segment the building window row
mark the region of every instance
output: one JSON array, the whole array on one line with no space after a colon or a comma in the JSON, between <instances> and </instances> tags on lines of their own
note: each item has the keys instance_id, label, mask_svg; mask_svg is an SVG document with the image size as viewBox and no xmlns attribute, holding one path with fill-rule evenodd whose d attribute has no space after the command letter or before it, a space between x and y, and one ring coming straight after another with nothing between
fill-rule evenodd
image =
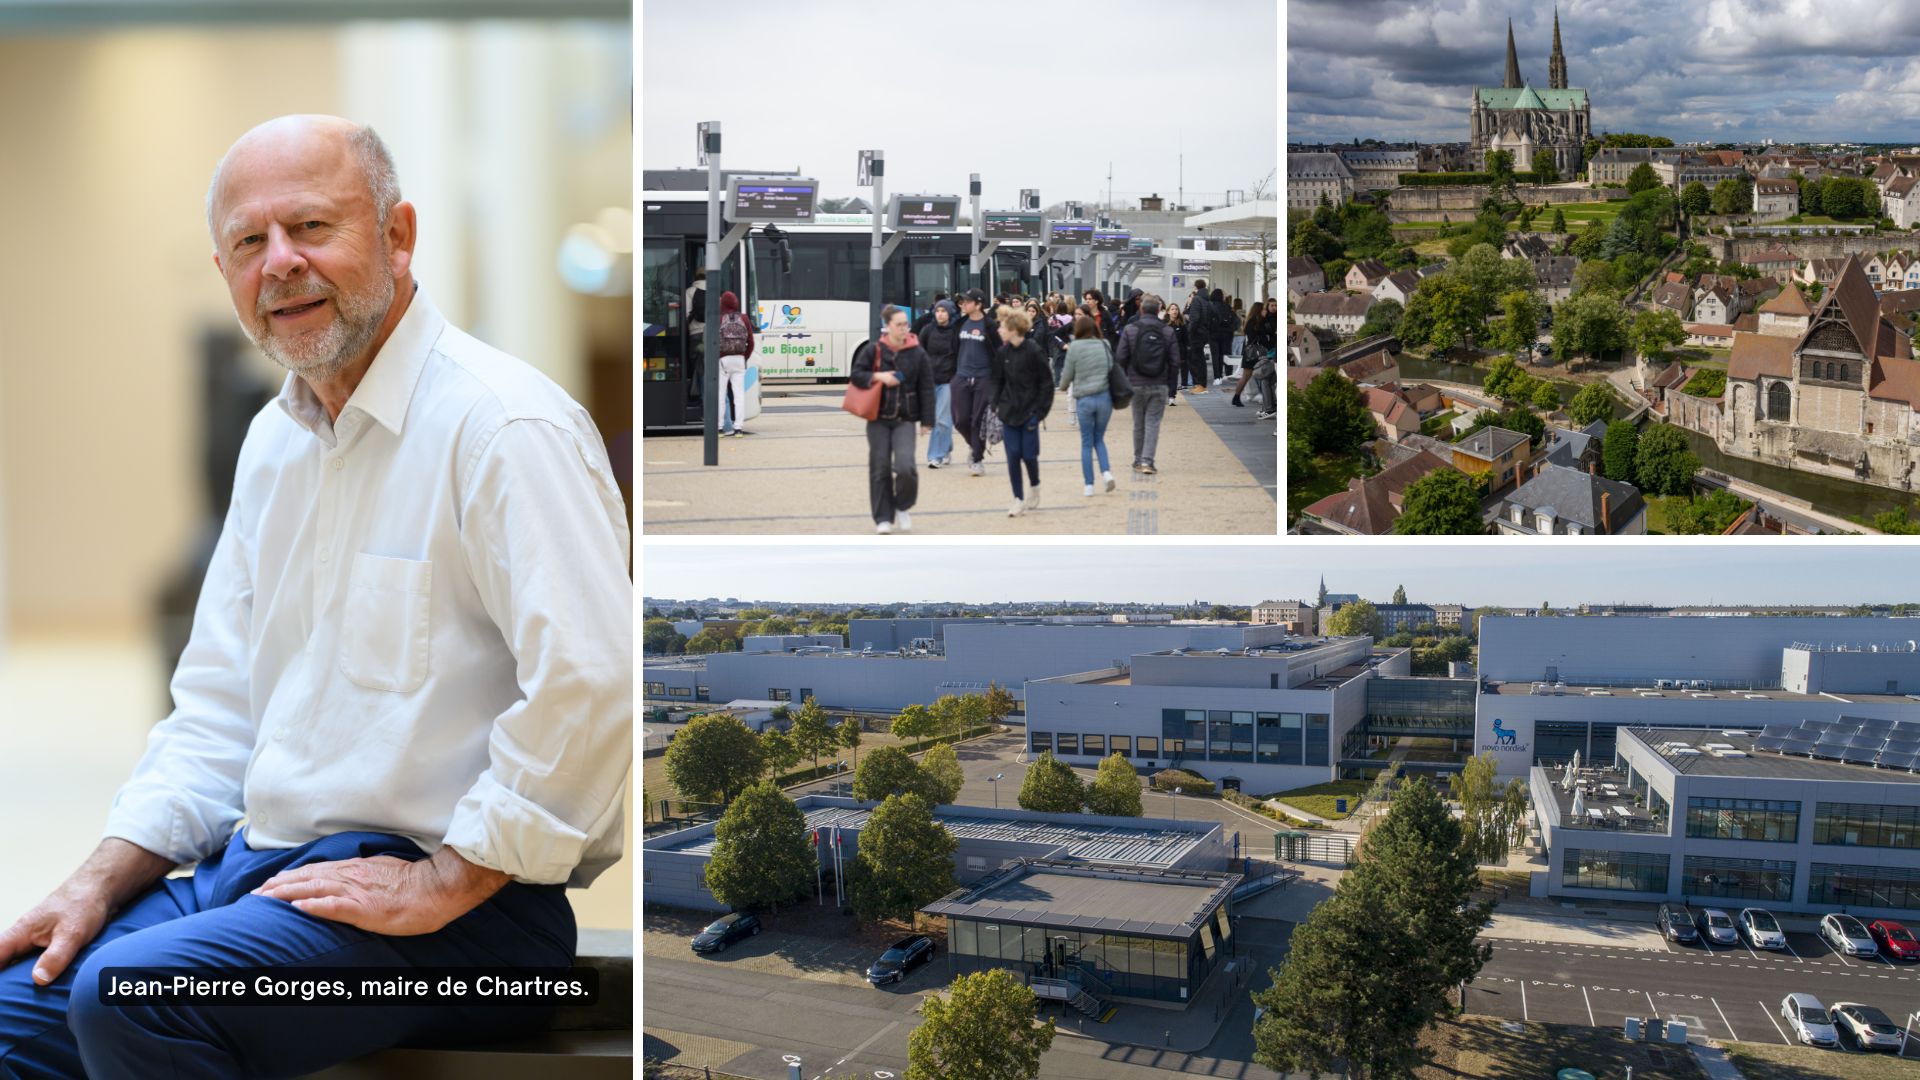
<instances>
[{"instance_id":1,"label":"building window row","mask_svg":"<svg viewBox=\"0 0 1920 1080\"><path fill-rule=\"evenodd\" d=\"M1785 903L1793 899L1796 863L1789 861L1686 856L1683 861L1682 895L1764 900Z\"/></svg>"},{"instance_id":2,"label":"building window row","mask_svg":"<svg viewBox=\"0 0 1920 1080\"><path fill-rule=\"evenodd\" d=\"M1817 844L1912 849L1920 846L1920 806L1820 802L1816 804L1813 842Z\"/></svg>"},{"instance_id":3,"label":"building window row","mask_svg":"<svg viewBox=\"0 0 1920 1080\"><path fill-rule=\"evenodd\" d=\"M1161 734L1169 756L1221 762L1253 762L1282 765L1328 765L1329 742L1328 714L1275 713L1210 710L1164 709Z\"/></svg>"},{"instance_id":4,"label":"building window row","mask_svg":"<svg viewBox=\"0 0 1920 1080\"><path fill-rule=\"evenodd\" d=\"M1686 835L1690 838L1723 839L1793 843L1797 841L1800 805L1799 801L1690 797L1688 801Z\"/></svg>"},{"instance_id":5,"label":"building window row","mask_svg":"<svg viewBox=\"0 0 1920 1080\"><path fill-rule=\"evenodd\" d=\"M1811 867L1807 903L1874 908L1920 908L1920 870L1889 867L1815 863Z\"/></svg>"},{"instance_id":6,"label":"building window row","mask_svg":"<svg viewBox=\"0 0 1920 1080\"><path fill-rule=\"evenodd\" d=\"M767 700L789 702L793 699L792 690L783 688L769 688Z\"/></svg>"},{"instance_id":7,"label":"building window row","mask_svg":"<svg viewBox=\"0 0 1920 1080\"><path fill-rule=\"evenodd\" d=\"M670 687L667 692L668 696L674 698L693 698L692 689L688 687Z\"/></svg>"},{"instance_id":8,"label":"building window row","mask_svg":"<svg viewBox=\"0 0 1920 1080\"><path fill-rule=\"evenodd\" d=\"M1669 859L1667 854L1567 848L1563 856L1562 887L1657 893L1666 893L1668 889Z\"/></svg>"},{"instance_id":9,"label":"building window row","mask_svg":"<svg viewBox=\"0 0 1920 1080\"><path fill-rule=\"evenodd\" d=\"M654 681L647 681L645 684L645 695L653 697L664 696L666 691L664 682Z\"/></svg>"},{"instance_id":10,"label":"building window row","mask_svg":"<svg viewBox=\"0 0 1920 1080\"><path fill-rule=\"evenodd\" d=\"M1029 735L1029 750L1035 754L1051 751L1057 756L1095 755L1104 757L1114 753L1130 758L1158 760L1161 740L1154 736L1113 735L1032 731Z\"/></svg>"}]
</instances>

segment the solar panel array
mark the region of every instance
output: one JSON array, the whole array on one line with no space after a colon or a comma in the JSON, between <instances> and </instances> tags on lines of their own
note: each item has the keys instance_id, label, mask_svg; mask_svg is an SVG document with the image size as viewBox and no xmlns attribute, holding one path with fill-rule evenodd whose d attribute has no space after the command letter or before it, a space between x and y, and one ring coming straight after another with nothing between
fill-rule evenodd
<instances>
[{"instance_id":1,"label":"solar panel array","mask_svg":"<svg viewBox=\"0 0 1920 1080\"><path fill-rule=\"evenodd\" d=\"M1797 724L1769 724L1754 742L1755 749L1790 755L1834 760L1876 767L1920 771L1920 722L1842 717L1835 720L1804 720Z\"/></svg>"}]
</instances>

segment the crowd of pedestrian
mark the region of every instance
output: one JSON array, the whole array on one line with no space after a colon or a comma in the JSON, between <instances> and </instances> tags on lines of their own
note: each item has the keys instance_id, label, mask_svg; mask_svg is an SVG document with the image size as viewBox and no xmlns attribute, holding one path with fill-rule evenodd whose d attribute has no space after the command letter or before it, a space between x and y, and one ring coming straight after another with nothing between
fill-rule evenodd
<instances>
[{"instance_id":1,"label":"crowd of pedestrian","mask_svg":"<svg viewBox=\"0 0 1920 1080\"><path fill-rule=\"evenodd\" d=\"M1178 405L1181 393L1203 394L1233 381L1232 406L1242 407L1249 384L1260 399L1260 421L1277 416L1277 305L1264 301L1244 302L1198 280L1183 304L1133 288L1121 299L1087 288L1076 301L1066 293L1033 296L968 289L951 298L942 292L911 326L905 308L886 307L881 340L861 347L852 360L851 383L860 389L883 386L879 417L867 423L870 501L877 532L909 531L918 488L915 428L927 433L924 462L929 471L952 467L955 448L964 445L969 476L985 476L985 461L996 445L1004 450L1011 496L1008 517L1030 513L1040 508L1040 438L1058 392L1070 395L1065 423L1079 435L1083 498L1110 493L1117 487L1105 438L1116 411L1132 411L1132 472L1142 476L1156 475L1159 436L1167 409Z\"/></svg>"}]
</instances>

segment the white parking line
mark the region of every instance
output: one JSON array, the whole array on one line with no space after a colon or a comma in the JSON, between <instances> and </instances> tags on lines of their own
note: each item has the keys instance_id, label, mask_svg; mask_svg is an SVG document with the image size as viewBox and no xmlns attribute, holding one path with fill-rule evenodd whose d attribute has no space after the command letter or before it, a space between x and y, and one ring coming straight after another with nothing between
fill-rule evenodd
<instances>
[{"instance_id":1,"label":"white parking line","mask_svg":"<svg viewBox=\"0 0 1920 1080\"><path fill-rule=\"evenodd\" d=\"M1586 987L1582 986L1583 1001L1585 1001L1587 1010L1589 1014L1590 1026L1597 1027L1597 1022L1595 1019Z\"/></svg>"},{"instance_id":2,"label":"white parking line","mask_svg":"<svg viewBox=\"0 0 1920 1080\"><path fill-rule=\"evenodd\" d=\"M1783 934L1783 942L1788 952L1794 956L1796 960L1802 963L1806 962L1791 945L1790 941L1786 941Z\"/></svg>"},{"instance_id":3,"label":"white parking line","mask_svg":"<svg viewBox=\"0 0 1920 1080\"><path fill-rule=\"evenodd\" d=\"M1529 1019L1525 987L1525 980L1520 980L1520 989L1523 1007L1523 1019Z\"/></svg>"},{"instance_id":4,"label":"white parking line","mask_svg":"<svg viewBox=\"0 0 1920 1080\"><path fill-rule=\"evenodd\" d=\"M1718 1004L1716 999L1710 997L1709 1000L1712 1001L1717 1011L1720 1015L1734 1041L1739 1041L1739 1037L1732 1027L1725 1014Z\"/></svg>"},{"instance_id":5,"label":"white parking line","mask_svg":"<svg viewBox=\"0 0 1920 1080\"><path fill-rule=\"evenodd\" d=\"M1659 1016L1659 1008L1654 1002L1650 992L1642 991L1647 998L1649 1005L1655 1016Z\"/></svg>"},{"instance_id":6,"label":"white parking line","mask_svg":"<svg viewBox=\"0 0 1920 1080\"><path fill-rule=\"evenodd\" d=\"M1715 955L1714 951L1711 946L1708 936L1705 932L1700 932L1698 936L1701 944L1710 956Z\"/></svg>"},{"instance_id":7,"label":"white parking line","mask_svg":"<svg viewBox=\"0 0 1920 1080\"><path fill-rule=\"evenodd\" d=\"M1790 1046L1794 1045L1793 1040L1787 1037L1784 1032L1773 1018L1772 1010L1768 1009L1764 1002L1756 1002L1762 1006L1763 1013L1768 1017L1770 1023L1774 1026L1776 1031L1785 1043Z\"/></svg>"},{"instance_id":8,"label":"white parking line","mask_svg":"<svg viewBox=\"0 0 1920 1080\"><path fill-rule=\"evenodd\" d=\"M1759 961L1759 955L1745 942L1744 938L1736 938L1755 961Z\"/></svg>"}]
</instances>

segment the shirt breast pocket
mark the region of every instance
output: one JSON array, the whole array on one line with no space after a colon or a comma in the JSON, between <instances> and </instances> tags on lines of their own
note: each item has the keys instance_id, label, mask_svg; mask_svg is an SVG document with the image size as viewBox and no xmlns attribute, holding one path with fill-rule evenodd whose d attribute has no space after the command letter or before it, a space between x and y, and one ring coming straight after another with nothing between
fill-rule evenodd
<instances>
[{"instance_id":1,"label":"shirt breast pocket","mask_svg":"<svg viewBox=\"0 0 1920 1080\"><path fill-rule=\"evenodd\" d=\"M425 681L429 664L431 575L432 563L357 553L351 568L341 636L340 669L355 684L369 689L405 693L418 689Z\"/></svg>"}]
</instances>

